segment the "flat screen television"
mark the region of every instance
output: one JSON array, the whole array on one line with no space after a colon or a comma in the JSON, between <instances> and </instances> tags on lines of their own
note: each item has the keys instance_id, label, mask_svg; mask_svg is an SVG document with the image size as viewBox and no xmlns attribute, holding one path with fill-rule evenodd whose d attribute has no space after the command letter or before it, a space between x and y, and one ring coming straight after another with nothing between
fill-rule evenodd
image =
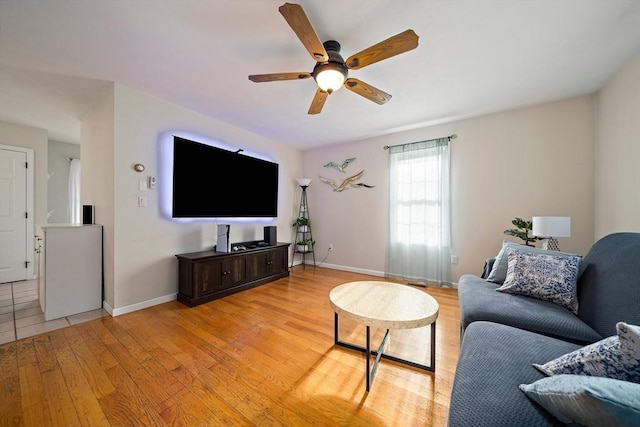
<instances>
[{"instance_id":1,"label":"flat screen television","mask_svg":"<svg viewBox=\"0 0 640 427\"><path fill-rule=\"evenodd\" d=\"M172 217L179 218L277 217L278 193L278 176L279 168L277 163L272 162L179 137L174 136L173 149L173 184Z\"/></svg>"}]
</instances>

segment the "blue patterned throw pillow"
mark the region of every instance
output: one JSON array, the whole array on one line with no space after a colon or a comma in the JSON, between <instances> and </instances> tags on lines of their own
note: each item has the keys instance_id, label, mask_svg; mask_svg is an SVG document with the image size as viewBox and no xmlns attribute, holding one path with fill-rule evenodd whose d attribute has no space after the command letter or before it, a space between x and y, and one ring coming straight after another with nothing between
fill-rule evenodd
<instances>
[{"instance_id":1,"label":"blue patterned throw pillow","mask_svg":"<svg viewBox=\"0 0 640 427\"><path fill-rule=\"evenodd\" d=\"M501 249L495 258L493 266L486 280L492 282L502 285L505 281L508 267L508 255L507 253L508 249L513 249L520 252L534 254L552 254L557 257L574 257L579 255L570 253L557 251L550 251L535 247L520 244L504 240Z\"/></svg>"},{"instance_id":2,"label":"blue patterned throw pillow","mask_svg":"<svg viewBox=\"0 0 640 427\"><path fill-rule=\"evenodd\" d=\"M577 256L555 256L552 251L548 254L538 254L526 253L507 247L508 261L508 266L506 278L502 286L496 289L497 291L528 296L539 299L549 301L567 308L576 314L578 310L577 291L577 279L581 258Z\"/></svg>"},{"instance_id":3,"label":"blue patterned throw pillow","mask_svg":"<svg viewBox=\"0 0 640 427\"><path fill-rule=\"evenodd\" d=\"M559 357L542 365L532 365L546 375L570 374L612 378L636 383L640 383L640 326L632 325L621 322L616 323L617 335L609 337Z\"/></svg>"}]
</instances>

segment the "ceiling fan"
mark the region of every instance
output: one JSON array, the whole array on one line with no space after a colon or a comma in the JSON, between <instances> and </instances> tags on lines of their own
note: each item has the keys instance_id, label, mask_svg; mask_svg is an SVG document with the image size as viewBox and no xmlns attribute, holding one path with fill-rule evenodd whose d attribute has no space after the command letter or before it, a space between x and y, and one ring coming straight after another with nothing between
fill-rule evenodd
<instances>
[{"instance_id":1,"label":"ceiling fan","mask_svg":"<svg viewBox=\"0 0 640 427\"><path fill-rule=\"evenodd\" d=\"M391 95L355 78L347 77L349 70L359 69L408 51L418 47L418 37L413 30L409 29L348 57L346 62L340 54L340 44L336 41L332 40L321 42L308 18L300 5L296 4L286 3L279 7L280 12L302 43L313 59L317 62L312 72L292 72L248 75L248 79L256 83L289 80L300 80L313 77L318 85L315 95L307 114L316 114L320 113L329 94L337 90L344 85L349 90L379 104L383 104L391 100Z\"/></svg>"}]
</instances>

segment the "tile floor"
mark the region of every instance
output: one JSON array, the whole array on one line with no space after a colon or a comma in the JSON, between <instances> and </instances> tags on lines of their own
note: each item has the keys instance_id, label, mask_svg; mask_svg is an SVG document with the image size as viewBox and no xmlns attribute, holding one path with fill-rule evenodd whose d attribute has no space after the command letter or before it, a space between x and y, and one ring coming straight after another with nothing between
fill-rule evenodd
<instances>
[{"instance_id":1,"label":"tile floor","mask_svg":"<svg viewBox=\"0 0 640 427\"><path fill-rule=\"evenodd\" d=\"M12 282L0 284L0 344L7 343L31 336L83 322L108 315L106 311L100 309L52 320L46 321L38 299L38 280L29 280L28 281Z\"/></svg>"}]
</instances>

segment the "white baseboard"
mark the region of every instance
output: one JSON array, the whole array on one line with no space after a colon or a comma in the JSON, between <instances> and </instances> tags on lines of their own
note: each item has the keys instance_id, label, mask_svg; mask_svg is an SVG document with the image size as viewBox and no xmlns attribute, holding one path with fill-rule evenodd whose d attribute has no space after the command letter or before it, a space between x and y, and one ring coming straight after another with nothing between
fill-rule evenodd
<instances>
[{"instance_id":1,"label":"white baseboard","mask_svg":"<svg viewBox=\"0 0 640 427\"><path fill-rule=\"evenodd\" d=\"M324 267L338 270L358 273L371 275L375 276L384 277L384 272L352 267L325 263L320 266Z\"/></svg>"},{"instance_id":2,"label":"white baseboard","mask_svg":"<svg viewBox=\"0 0 640 427\"><path fill-rule=\"evenodd\" d=\"M385 276L384 272L373 270L364 269L332 264L325 264L320 265L323 267L339 270L358 273L365 274L382 277L386 277ZM443 285L443 287L450 287L456 289L458 288L458 282L454 282L449 285Z\"/></svg>"},{"instance_id":3,"label":"white baseboard","mask_svg":"<svg viewBox=\"0 0 640 427\"><path fill-rule=\"evenodd\" d=\"M113 317L113 308L105 301L103 301L102 306L102 307L109 315Z\"/></svg>"},{"instance_id":4,"label":"white baseboard","mask_svg":"<svg viewBox=\"0 0 640 427\"><path fill-rule=\"evenodd\" d=\"M103 309L109 313L113 317L125 314L171 301L176 300L178 294L176 293L171 294L145 301L114 309L105 301L103 301Z\"/></svg>"}]
</instances>

